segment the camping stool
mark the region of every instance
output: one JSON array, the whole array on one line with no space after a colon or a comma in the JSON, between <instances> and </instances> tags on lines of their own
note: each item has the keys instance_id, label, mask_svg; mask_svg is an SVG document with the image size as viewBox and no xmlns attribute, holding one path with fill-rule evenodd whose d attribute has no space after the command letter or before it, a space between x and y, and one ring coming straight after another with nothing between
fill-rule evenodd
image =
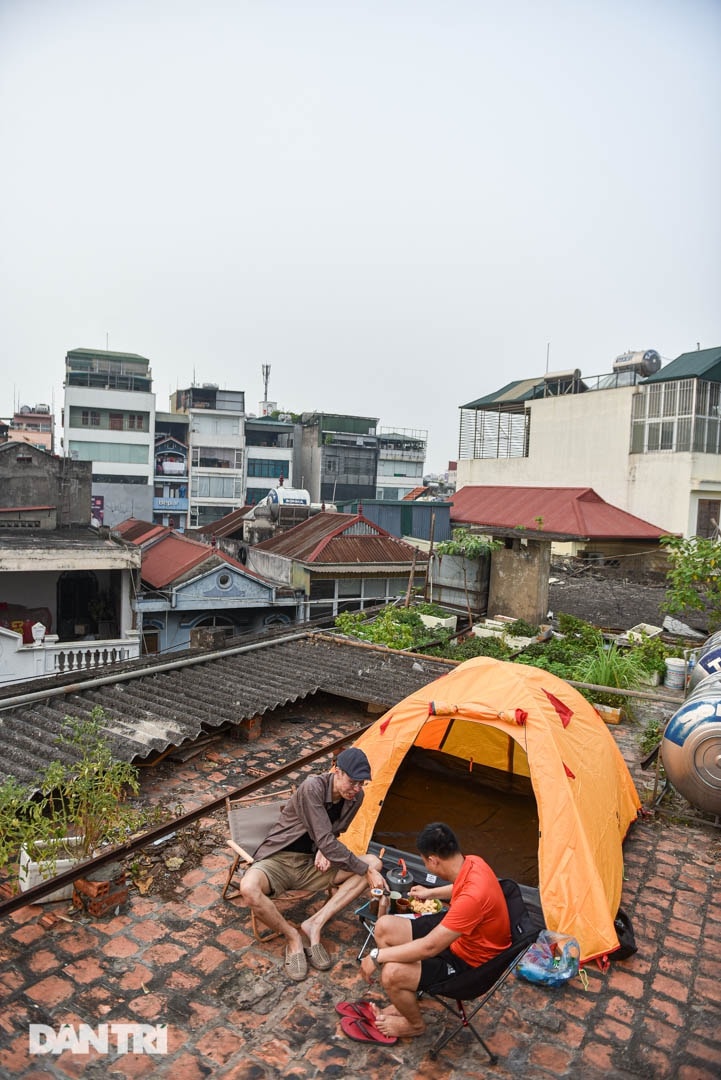
<instances>
[{"instance_id":1,"label":"camping stool","mask_svg":"<svg viewBox=\"0 0 721 1080\"><path fill-rule=\"evenodd\" d=\"M375 941L374 936L376 917L370 913L370 903L368 900L360 907L356 909L355 913L358 917L362 927L366 935L365 939L357 956L357 961L361 961L370 943Z\"/></svg>"},{"instance_id":2,"label":"camping stool","mask_svg":"<svg viewBox=\"0 0 721 1080\"><path fill-rule=\"evenodd\" d=\"M464 1028L468 1028L487 1053L491 1064L497 1064L498 1057L490 1049L472 1023L473 1019L486 1003L506 981L542 928L536 922L527 908L518 884L510 879L500 879L500 884L508 907L511 930L511 945L490 960L476 968L465 971L420 992L420 996L427 994L444 1007L458 1022L450 1031L442 1033L429 1051L430 1058L435 1059L440 1050ZM474 1002L473 1007L468 1011L464 1002ZM451 1005L445 998L455 999L455 1006Z\"/></svg>"}]
</instances>

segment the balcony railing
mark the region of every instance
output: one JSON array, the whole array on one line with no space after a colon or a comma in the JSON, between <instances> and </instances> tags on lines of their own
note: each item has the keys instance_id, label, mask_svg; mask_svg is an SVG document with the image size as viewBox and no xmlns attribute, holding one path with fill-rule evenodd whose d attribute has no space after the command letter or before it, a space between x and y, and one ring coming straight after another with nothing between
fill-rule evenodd
<instances>
[{"instance_id":1,"label":"balcony railing","mask_svg":"<svg viewBox=\"0 0 721 1080\"><path fill-rule=\"evenodd\" d=\"M56 635L47 635L40 644L23 645L21 635L13 635L17 640L15 652L11 652L12 647L8 642L4 642L6 664L0 672L0 684L8 684L25 681L39 677L85 671L99 671L113 664L138 658L141 654L141 642L139 633L135 631L124 639L60 642Z\"/></svg>"}]
</instances>

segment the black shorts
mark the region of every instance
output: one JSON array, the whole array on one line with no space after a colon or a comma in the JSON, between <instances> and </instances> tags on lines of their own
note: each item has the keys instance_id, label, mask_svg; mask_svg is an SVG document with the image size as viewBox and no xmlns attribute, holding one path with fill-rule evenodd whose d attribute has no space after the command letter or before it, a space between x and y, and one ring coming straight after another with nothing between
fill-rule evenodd
<instances>
[{"instance_id":1,"label":"black shorts","mask_svg":"<svg viewBox=\"0 0 721 1080\"><path fill-rule=\"evenodd\" d=\"M419 991L425 989L450 978L454 975L468 970L472 967L448 948L444 950L436 956L421 962L421 974L418 986ZM435 914L422 915L412 920L411 925L412 936L413 940L424 937L434 929L443 919L445 912L439 912Z\"/></svg>"}]
</instances>

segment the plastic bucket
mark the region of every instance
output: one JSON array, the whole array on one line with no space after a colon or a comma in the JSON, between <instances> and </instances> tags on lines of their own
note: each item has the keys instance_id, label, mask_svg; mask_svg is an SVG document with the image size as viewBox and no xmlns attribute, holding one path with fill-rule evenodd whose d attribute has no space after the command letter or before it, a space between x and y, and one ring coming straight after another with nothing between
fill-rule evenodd
<instances>
[{"instance_id":1,"label":"plastic bucket","mask_svg":"<svg viewBox=\"0 0 721 1080\"><path fill-rule=\"evenodd\" d=\"M664 685L673 689L684 689L685 685L686 663L685 659L675 658L667 658L665 661L666 671Z\"/></svg>"}]
</instances>

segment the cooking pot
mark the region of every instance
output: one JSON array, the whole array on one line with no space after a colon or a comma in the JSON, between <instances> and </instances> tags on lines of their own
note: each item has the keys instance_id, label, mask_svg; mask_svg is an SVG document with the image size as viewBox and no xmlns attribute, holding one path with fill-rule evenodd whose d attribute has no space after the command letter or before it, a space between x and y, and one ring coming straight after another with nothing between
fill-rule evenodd
<instances>
[{"instance_id":1,"label":"cooking pot","mask_svg":"<svg viewBox=\"0 0 721 1080\"><path fill-rule=\"evenodd\" d=\"M391 891L399 892L403 898L407 896L414 882L414 878L408 871L404 860L400 858L398 866L392 867L386 876Z\"/></svg>"}]
</instances>

